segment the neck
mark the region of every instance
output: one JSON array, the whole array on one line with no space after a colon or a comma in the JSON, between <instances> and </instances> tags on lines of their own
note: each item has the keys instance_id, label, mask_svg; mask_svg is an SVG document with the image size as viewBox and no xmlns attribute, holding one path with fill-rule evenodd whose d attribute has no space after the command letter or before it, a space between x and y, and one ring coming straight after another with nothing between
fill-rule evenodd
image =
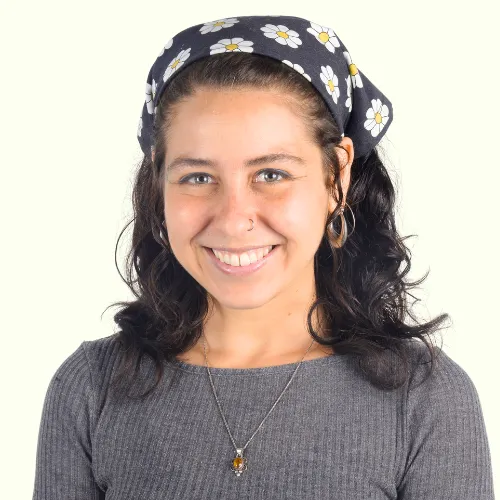
<instances>
[{"instance_id":1,"label":"neck","mask_svg":"<svg viewBox=\"0 0 500 500\"><path fill-rule=\"evenodd\" d=\"M296 293L293 299L288 296L285 304L281 303L285 299L277 297L263 306L255 309L229 309L223 307L213 299L209 300L210 312L204 323L203 335L187 355L179 358L192 363L205 364L203 342L205 337L207 354L211 366L228 366L238 367L267 366L298 362L310 347L305 359L312 359L332 354L333 350L316 342L311 346L312 339L307 326L307 315L315 297L304 292ZM316 308L311 320L314 331L321 335L321 307Z\"/></svg>"}]
</instances>

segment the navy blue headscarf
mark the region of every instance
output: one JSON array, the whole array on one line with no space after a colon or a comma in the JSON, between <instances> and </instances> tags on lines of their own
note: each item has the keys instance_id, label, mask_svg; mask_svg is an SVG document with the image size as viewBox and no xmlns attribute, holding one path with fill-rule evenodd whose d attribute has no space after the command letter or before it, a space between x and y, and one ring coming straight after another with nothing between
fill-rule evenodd
<instances>
[{"instance_id":1,"label":"navy blue headscarf","mask_svg":"<svg viewBox=\"0 0 500 500\"><path fill-rule=\"evenodd\" d=\"M244 52L263 55L277 59L297 71L312 84L326 102L343 136L349 136L353 142L355 158L368 153L383 137L392 121L392 104L359 69L353 62L347 49L331 28L298 17L268 15L264 16L244 16L221 19L200 24L185 29L170 39L161 51L149 72L146 85L146 97L139 123L137 135L142 151L147 155L151 155L153 126L156 109L162 93L171 79L191 63L204 57L226 52Z\"/></svg>"}]
</instances>

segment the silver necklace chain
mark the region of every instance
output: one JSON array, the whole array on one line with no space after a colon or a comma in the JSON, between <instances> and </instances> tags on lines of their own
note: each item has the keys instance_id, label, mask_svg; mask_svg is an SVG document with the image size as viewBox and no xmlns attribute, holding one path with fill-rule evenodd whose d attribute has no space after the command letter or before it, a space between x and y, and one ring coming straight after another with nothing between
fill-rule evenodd
<instances>
[{"instance_id":1,"label":"silver necklace chain","mask_svg":"<svg viewBox=\"0 0 500 500\"><path fill-rule=\"evenodd\" d=\"M217 396L209 367L206 349L205 337L203 334L203 346L207 370L214 396L224 423L238 456L242 456L243 452L256 434L262 426L264 422L277 404L292 381L297 371L305 357L314 343L314 338L294 371L288 382L279 396L258 427L247 442L242 448L238 448L232 435L222 410L220 402Z\"/></svg>"}]
</instances>

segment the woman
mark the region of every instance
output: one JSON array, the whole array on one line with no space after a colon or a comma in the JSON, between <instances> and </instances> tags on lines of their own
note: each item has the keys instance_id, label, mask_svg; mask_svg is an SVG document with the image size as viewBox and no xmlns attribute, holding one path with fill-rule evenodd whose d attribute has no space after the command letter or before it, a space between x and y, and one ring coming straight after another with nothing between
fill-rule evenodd
<instances>
[{"instance_id":1,"label":"woman","mask_svg":"<svg viewBox=\"0 0 500 500\"><path fill-rule=\"evenodd\" d=\"M39 436L34 498L174 499L189 498L314 499L493 499L489 448L477 390L464 370L430 341L447 314L426 323L407 323L409 289L421 283L404 281L410 267L410 255L394 225L395 190L376 146L392 122L392 104L353 63L350 54L331 28L293 16L242 16L192 26L169 40L150 70L138 137L144 156L135 181L132 249L129 254L127 281L137 300L123 303L115 319L121 330L110 337L84 342L58 369L47 391Z\"/></svg>"}]
</instances>

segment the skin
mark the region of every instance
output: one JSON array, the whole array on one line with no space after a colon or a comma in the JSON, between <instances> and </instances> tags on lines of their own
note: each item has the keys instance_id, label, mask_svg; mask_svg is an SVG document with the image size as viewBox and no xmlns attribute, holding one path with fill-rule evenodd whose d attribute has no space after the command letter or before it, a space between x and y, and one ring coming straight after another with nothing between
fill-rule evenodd
<instances>
[{"instance_id":1,"label":"skin","mask_svg":"<svg viewBox=\"0 0 500 500\"><path fill-rule=\"evenodd\" d=\"M295 363L301 359L312 340L307 329L307 312L315 296L314 271L314 257L322 238L327 217L337 204L327 191L323 177L320 148L314 144L294 106L293 101L273 91L200 89L195 95L178 105L167 139L166 167L179 156L208 159L217 163L213 165L185 165L166 172L164 190L165 221L172 249L179 262L208 292L212 308L203 328L211 367L246 368ZM269 244L279 244L273 263L248 276L240 277L227 276L215 267L203 247L227 247L264 246ZM354 150L351 138L345 137L341 143L347 151L337 148L342 166L341 178L344 194L348 190ZM304 164L283 160L245 167L246 160L271 153L286 153L303 158ZM205 365L202 337L197 344L177 358L186 362ZM304 360L330 355L334 351L315 342ZM248 231L250 218L254 220L254 230ZM194 173L186 185L179 182Z\"/></svg>"}]
</instances>

